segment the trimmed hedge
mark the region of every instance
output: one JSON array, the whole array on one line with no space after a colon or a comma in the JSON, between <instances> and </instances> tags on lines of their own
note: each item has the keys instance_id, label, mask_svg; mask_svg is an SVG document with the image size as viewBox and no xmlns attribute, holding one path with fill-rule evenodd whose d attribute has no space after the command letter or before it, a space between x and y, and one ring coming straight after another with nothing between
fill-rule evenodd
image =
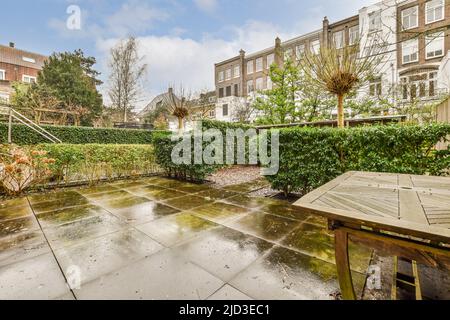
<instances>
[{"instance_id":1,"label":"trimmed hedge","mask_svg":"<svg viewBox=\"0 0 450 320\"><path fill-rule=\"evenodd\" d=\"M178 140L172 141L171 136L160 135L154 138L155 158L156 162L165 172L170 177L174 177L183 180L187 180L199 182L204 181L205 178L224 166L219 165L211 165L203 164L199 165L193 164L183 164L177 165L172 160L172 153L176 144L180 142L182 138ZM191 135L192 148L191 152L192 156L194 152L194 139ZM191 159L194 159L193 155Z\"/></svg>"},{"instance_id":2,"label":"trimmed hedge","mask_svg":"<svg viewBox=\"0 0 450 320\"><path fill-rule=\"evenodd\" d=\"M228 129L242 129L245 131L249 129L256 128L250 125L239 123L232 123L214 120L210 120L206 119L207 120L202 120L202 126L204 131L205 131L209 129L217 129L221 131L222 133L226 133L227 128Z\"/></svg>"},{"instance_id":3,"label":"trimmed hedge","mask_svg":"<svg viewBox=\"0 0 450 320\"><path fill-rule=\"evenodd\" d=\"M78 127L56 126L41 126L46 130L60 139L63 143L72 144L151 144L153 141L153 136L160 131L135 130L125 129L101 128ZM26 126L21 124L13 124L12 135L13 143L20 145L34 145L42 143L48 143L49 141L37 133ZM0 123L0 143L7 143L8 124L4 123ZM160 133L165 134L165 132Z\"/></svg>"},{"instance_id":4,"label":"trimmed hedge","mask_svg":"<svg viewBox=\"0 0 450 320\"><path fill-rule=\"evenodd\" d=\"M277 175L267 177L274 189L281 190L287 194L291 192L297 192L306 193L326 183L347 171L391 172L392 173L444 175L449 173L450 165L450 149L438 151L434 148L439 141L447 141L450 134L450 124L434 124L423 126L410 126L404 125L365 127L348 129L289 128L280 130L280 169Z\"/></svg>"},{"instance_id":5,"label":"trimmed hedge","mask_svg":"<svg viewBox=\"0 0 450 320\"><path fill-rule=\"evenodd\" d=\"M105 179L122 178L158 173L162 170L156 165L153 145L127 145L87 144L83 145L67 144L41 144L29 148L36 150L43 150L47 152L47 157L56 160L50 167L52 174L51 182L66 183L77 181L86 181L92 183Z\"/></svg>"}]
</instances>

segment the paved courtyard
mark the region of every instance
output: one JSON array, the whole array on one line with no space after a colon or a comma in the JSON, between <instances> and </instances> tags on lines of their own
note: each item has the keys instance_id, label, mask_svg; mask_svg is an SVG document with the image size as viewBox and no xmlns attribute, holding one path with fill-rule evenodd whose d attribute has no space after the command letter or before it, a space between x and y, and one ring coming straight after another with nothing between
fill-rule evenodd
<instances>
[{"instance_id":1,"label":"paved courtyard","mask_svg":"<svg viewBox=\"0 0 450 320\"><path fill-rule=\"evenodd\" d=\"M288 203L280 200L248 197L248 193L264 186L265 182L259 181L218 189L210 186L185 183L154 176L143 180L111 183L92 188L70 189L0 202L0 299L334 299L339 291L336 276L332 235L327 231L325 221L315 216L304 215ZM351 246L353 275L358 293L363 291L366 271L373 252L358 246Z\"/></svg>"}]
</instances>

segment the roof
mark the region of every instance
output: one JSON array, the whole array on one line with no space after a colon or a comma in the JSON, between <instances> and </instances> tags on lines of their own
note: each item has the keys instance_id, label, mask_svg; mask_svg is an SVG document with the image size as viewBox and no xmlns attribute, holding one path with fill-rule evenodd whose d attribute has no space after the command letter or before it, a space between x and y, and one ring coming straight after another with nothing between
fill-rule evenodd
<instances>
[{"instance_id":1,"label":"roof","mask_svg":"<svg viewBox=\"0 0 450 320\"><path fill-rule=\"evenodd\" d=\"M18 49L7 46L0 45L0 62L15 65L36 69L41 70L47 57L47 56Z\"/></svg>"}]
</instances>

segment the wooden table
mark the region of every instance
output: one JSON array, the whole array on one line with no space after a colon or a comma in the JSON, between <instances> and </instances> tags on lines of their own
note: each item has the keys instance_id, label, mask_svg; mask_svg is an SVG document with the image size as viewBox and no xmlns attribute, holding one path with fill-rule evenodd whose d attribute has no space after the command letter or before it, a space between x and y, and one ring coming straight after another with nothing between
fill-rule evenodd
<instances>
[{"instance_id":1,"label":"wooden table","mask_svg":"<svg viewBox=\"0 0 450 320\"><path fill-rule=\"evenodd\" d=\"M361 172L349 172L308 194L295 203L304 213L315 214L328 218L329 228L335 232L335 249L337 270L343 298L349 300L356 299L351 276L348 248L349 239L357 243L363 244L389 255L397 256L430 266L444 268L450 271L450 178L444 177L418 176L410 175Z\"/></svg>"}]
</instances>

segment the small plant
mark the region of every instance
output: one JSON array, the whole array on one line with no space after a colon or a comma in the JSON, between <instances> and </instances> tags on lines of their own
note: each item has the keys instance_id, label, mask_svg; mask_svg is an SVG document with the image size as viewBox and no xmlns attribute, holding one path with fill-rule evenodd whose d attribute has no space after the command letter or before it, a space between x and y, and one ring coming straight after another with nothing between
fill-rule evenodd
<instances>
[{"instance_id":1,"label":"small plant","mask_svg":"<svg viewBox=\"0 0 450 320\"><path fill-rule=\"evenodd\" d=\"M49 177L51 173L49 169L49 165L53 164L56 160L46 157L47 153L48 152L40 150L29 150L13 145L1 145L0 158L0 178L1 184L8 195L17 195L22 193L28 188L43 181Z\"/></svg>"}]
</instances>

